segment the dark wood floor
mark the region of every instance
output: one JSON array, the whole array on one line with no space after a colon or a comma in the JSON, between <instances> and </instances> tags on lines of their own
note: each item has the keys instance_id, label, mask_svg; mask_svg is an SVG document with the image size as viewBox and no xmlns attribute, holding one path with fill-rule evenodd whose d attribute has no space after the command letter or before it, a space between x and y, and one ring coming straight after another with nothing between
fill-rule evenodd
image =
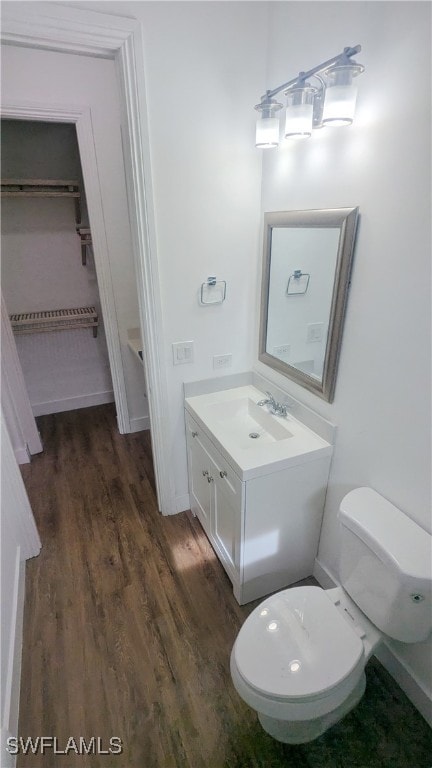
<instances>
[{"instance_id":1,"label":"dark wood floor","mask_svg":"<svg viewBox=\"0 0 432 768\"><path fill-rule=\"evenodd\" d=\"M100 737L103 750L113 735L123 740L122 755L54 755L51 749L43 755L19 756L18 768L225 768L338 768L430 768L432 761L430 729L378 662L368 665L368 689L358 708L313 744L293 747L277 743L261 730L255 715L234 692L229 673L229 654L240 626L255 604L239 607L232 594L231 585L196 520L188 512L164 519L156 509L149 432L123 436L117 433L112 405L38 418L38 423L46 450L22 470L43 545L40 555L27 563L25 616L20 719L20 736L57 736L57 749L64 749L69 739Z\"/></svg>"}]
</instances>

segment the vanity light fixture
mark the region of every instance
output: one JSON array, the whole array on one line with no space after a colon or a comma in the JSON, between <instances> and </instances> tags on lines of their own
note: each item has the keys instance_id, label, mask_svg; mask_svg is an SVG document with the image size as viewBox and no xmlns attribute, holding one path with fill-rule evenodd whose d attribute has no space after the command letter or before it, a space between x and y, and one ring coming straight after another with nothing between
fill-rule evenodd
<instances>
[{"instance_id":1,"label":"vanity light fixture","mask_svg":"<svg viewBox=\"0 0 432 768\"><path fill-rule=\"evenodd\" d=\"M284 106L273 98L283 91L287 98L284 138L293 139L302 139L311 137L313 130L327 126L346 126L353 122L357 92L357 88L353 79L364 71L364 66L352 60L353 56L361 51L361 45L346 47L342 53L305 72L300 72L297 77L272 90L268 90L255 107L260 114L256 128L256 147L261 148L271 148L279 145L279 120L276 114ZM313 77L317 82L316 86L307 81Z\"/></svg>"},{"instance_id":2,"label":"vanity light fixture","mask_svg":"<svg viewBox=\"0 0 432 768\"><path fill-rule=\"evenodd\" d=\"M259 148L270 148L278 146L279 142L279 120L275 113L284 106L273 99L269 98L254 107L257 111L261 112L261 117L257 119L256 132L256 146Z\"/></svg>"},{"instance_id":3,"label":"vanity light fixture","mask_svg":"<svg viewBox=\"0 0 432 768\"><path fill-rule=\"evenodd\" d=\"M313 114L314 100L317 90L308 84L290 89L287 93L287 102L285 128L285 138L302 139L311 137L313 126Z\"/></svg>"}]
</instances>

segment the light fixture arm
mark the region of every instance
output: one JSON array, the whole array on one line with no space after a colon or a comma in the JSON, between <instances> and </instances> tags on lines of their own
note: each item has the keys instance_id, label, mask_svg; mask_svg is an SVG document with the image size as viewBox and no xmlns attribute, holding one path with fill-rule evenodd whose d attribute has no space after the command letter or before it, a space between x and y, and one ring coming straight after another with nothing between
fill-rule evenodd
<instances>
[{"instance_id":1,"label":"light fixture arm","mask_svg":"<svg viewBox=\"0 0 432 768\"><path fill-rule=\"evenodd\" d=\"M361 45L356 45L358 46L344 48L343 52L332 58L320 64L306 72L300 72L298 76L272 90L268 90L261 98L261 103L265 103L281 92L289 90L293 86L301 82L305 82L308 78L316 75L337 64L341 64L348 63L350 58L361 51Z\"/></svg>"}]
</instances>

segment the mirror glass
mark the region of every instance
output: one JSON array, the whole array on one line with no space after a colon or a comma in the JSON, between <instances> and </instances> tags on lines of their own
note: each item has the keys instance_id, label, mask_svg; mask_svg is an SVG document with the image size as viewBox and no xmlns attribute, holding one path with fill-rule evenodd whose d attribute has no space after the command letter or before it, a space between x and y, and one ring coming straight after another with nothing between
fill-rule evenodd
<instances>
[{"instance_id":1,"label":"mirror glass","mask_svg":"<svg viewBox=\"0 0 432 768\"><path fill-rule=\"evenodd\" d=\"M259 359L330 402L333 400L337 368L358 214L358 208L334 209L265 213L264 251Z\"/></svg>"}]
</instances>

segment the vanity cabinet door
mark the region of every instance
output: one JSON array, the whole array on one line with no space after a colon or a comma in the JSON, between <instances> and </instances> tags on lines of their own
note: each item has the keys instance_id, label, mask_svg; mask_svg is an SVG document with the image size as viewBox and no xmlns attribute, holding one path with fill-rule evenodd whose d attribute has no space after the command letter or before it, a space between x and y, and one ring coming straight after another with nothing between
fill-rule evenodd
<instances>
[{"instance_id":1,"label":"vanity cabinet door","mask_svg":"<svg viewBox=\"0 0 432 768\"><path fill-rule=\"evenodd\" d=\"M208 536L211 537L211 524L210 520L213 505L214 475L216 470L215 466L204 445L199 431L191 420L187 425L187 435L190 495L190 503L193 514L197 516Z\"/></svg>"},{"instance_id":2,"label":"vanity cabinet door","mask_svg":"<svg viewBox=\"0 0 432 768\"><path fill-rule=\"evenodd\" d=\"M186 423L190 501L192 511L199 519L225 570L235 586L239 584L240 549L241 545L240 536L242 516L243 490L244 485L194 420L186 413Z\"/></svg>"},{"instance_id":3,"label":"vanity cabinet door","mask_svg":"<svg viewBox=\"0 0 432 768\"><path fill-rule=\"evenodd\" d=\"M217 467L215 482L215 492L214 509L212 517L212 538L221 560L228 574L238 578L240 559L240 539L242 503L242 493L243 483L224 460L219 456L215 456Z\"/></svg>"}]
</instances>

